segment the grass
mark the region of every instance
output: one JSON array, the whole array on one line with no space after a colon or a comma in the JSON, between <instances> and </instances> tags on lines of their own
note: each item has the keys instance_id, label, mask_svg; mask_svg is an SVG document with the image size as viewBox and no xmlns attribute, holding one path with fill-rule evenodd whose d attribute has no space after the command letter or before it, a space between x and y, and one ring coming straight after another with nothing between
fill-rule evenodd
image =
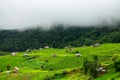
<instances>
[{"instance_id":1,"label":"grass","mask_svg":"<svg viewBox=\"0 0 120 80\"><path fill-rule=\"evenodd\" d=\"M90 60L92 59L92 55L98 55L99 59L99 62L103 65L108 65L112 64L111 56L116 55L116 54L120 56L120 43L105 43L107 44L103 44L98 47L94 48L95 47L86 46L88 47L78 47L73 49L75 50L67 52L66 53L66 49L50 49L34 50L31 52L19 52L17 55L13 56L11 54L3 56L0 56L0 70L4 71L2 72L0 72L0 80L43 80L46 78L51 78L55 80L88 80L89 76L90 75L84 75L82 72L82 71L75 73L68 74L66 75L62 75L62 72L66 70L66 71L70 71L74 69L82 67L83 61L83 57L88 57L89 61ZM96 78L96 80L111 80L111 78L116 78L116 80L120 80L120 73L116 73L111 70L108 73L100 77ZM19 72L16 74L12 73L8 75L6 75L6 67L9 63L10 64L12 68L16 66L20 68ZM78 52L83 56L81 57L76 57L75 54L76 51L80 51ZM29 54L29 56L28 58L24 58L23 55L25 53ZM57 55L57 57L53 57L50 55L55 54ZM45 69L43 70L41 70L41 66L44 66ZM56 76L55 75L56 73L60 74ZM47 63L46 61L47 59ZM12 72L12 69L11 70Z\"/></svg>"}]
</instances>

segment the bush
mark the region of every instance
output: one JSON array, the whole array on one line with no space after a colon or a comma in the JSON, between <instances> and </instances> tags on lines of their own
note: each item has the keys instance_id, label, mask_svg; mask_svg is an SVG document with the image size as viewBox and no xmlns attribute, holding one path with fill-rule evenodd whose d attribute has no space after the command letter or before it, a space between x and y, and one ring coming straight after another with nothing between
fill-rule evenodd
<instances>
[{"instance_id":1,"label":"bush","mask_svg":"<svg viewBox=\"0 0 120 80\"><path fill-rule=\"evenodd\" d=\"M51 75L50 77L50 75L46 75L44 79L45 80L53 80L55 77Z\"/></svg>"},{"instance_id":2,"label":"bush","mask_svg":"<svg viewBox=\"0 0 120 80\"><path fill-rule=\"evenodd\" d=\"M50 76L46 75L44 79L45 80L51 80Z\"/></svg>"},{"instance_id":3,"label":"bush","mask_svg":"<svg viewBox=\"0 0 120 80\"><path fill-rule=\"evenodd\" d=\"M34 59L40 56L38 55L34 55L30 57L25 58L27 59L25 60L29 60Z\"/></svg>"},{"instance_id":4,"label":"bush","mask_svg":"<svg viewBox=\"0 0 120 80\"><path fill-rule=\"evenodd\" d=\"M10 70L11 66L8 64L6 67L8 71Z\"/></svg>"},{"instance_id":5,"label":"bush","mask_svg":"<svg viewBox=\"0 0 120 80\"><path fill-rule=\"evenodd\" d=\"M65 69L63 72L62 70L62 74L65 75L68 73Z\"/></svg>"},{"instance_id":6,"label":"bush","mask_svg":"<svg viewBox=\"0 0 120 80\"><path fill-rule=\"evenodd\" d=\"M11 53L0 51L0 56L3 56L9 54Z\"/></svg>"},{"instance_id":7,"label":"bush","mask_svg":"<svg viewBox=\"0 0 120 80\"><path fill-rule=\"evenodd\" d=\"M83 61L84 73L87 74L88 70L88 59L87 58L83 58L84 60Z\"/></svg>"},{"instance_id":8,"label":"bush","mask_svg":"<svg viewBox=\"0 0 120 80\"><path fill-rule=\"evenodd\" d=\"M120 58L116 60L115 60L113 64L114 69L115 67L116 72L120 71Z\"/></svg>"},{"instance_id":9,"label":"bush","mask_svg":"<svg viewBox=\"0 0 120 80\"><path fill-rule=\"evenodd\" d=\"M76 52L75 50L75 53L79 53L78 49Z\"/></svg>"},{"instance_id":10,"label":"bush","mask_svg":"<svg viewBox=\"0 0 120 80\"><path fill-rule=\"evenodd\" d=\"M48 60L45 60L45 62L48 62Z\"/></svg>"},{"instance_id":11,"label":"bush","mask_svg":"<svg viewBox=\"0 0 120 80\"><path fill-rule=\"evenodd\" d=\"M3 72L3 70L0 70L0 72Z\"/></svg>"},{"instance_id":12,"label":"bush","mask_svg":"<svg viewBox=\"0 0 120 80\"><path fill-rule=\"evenodd\" d=\"M93 55L93 57L94 61L98 61L98 56L97 55Z\"/></svg>"},{"instance_id":13,"label":"bush","mask_svg":"<svg viewBox=\"0 0 120 80\"><path fill-rule=\"evenodd\" d=\"M98 57L96 55L92 58L95 60L91 61L87 61L89 60L86 58L84 58L83 66L84 70L84 72L86 75L89 71L89 75L92 75L90 76L96 78L98 76L98 72L97 69L99 65L98 61Z\"/></svg>"},{"instance_id":14,"label":"bush","mask_svg":"<svg viewBox=\"0 0 120 80\"><path fill-rule=\"evenodd\" d=\"M42 65L40 66L41 70L44 70L46 68Z\"/></svg>"},{"instance_id":15,"label":"bush","mask_svg":"<svg viewBox=\"0 0 120 80\"><path fill-rule=\"evenodd\" d=\"M48 70L52 71L55 69L51 68Z\"/></svg>"},{"instance_id":16,"label":"bush","mask_svg":"<svg viewBox=\"0 0 120 80\"><path fill-rule=\"evenodd\" d=\"M112 58L112 60L113 62L117 60L118 59L118 55L114 55Z\"/></svg>"},{"instance_id":17,"label":"bush","mask_svg":"<svg viewBox=\"0 0 120 80\"><path fill-rule=\"evenodd\" d=\"M55 73L54 76L59 76L61 74L59 73Z\"/></svg>"}]
</instances>

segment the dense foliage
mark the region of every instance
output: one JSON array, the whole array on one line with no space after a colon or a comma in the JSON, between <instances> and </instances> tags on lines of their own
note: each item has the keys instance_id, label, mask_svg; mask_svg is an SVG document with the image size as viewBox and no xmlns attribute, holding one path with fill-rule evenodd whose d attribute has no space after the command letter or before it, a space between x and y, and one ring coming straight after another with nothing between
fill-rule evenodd
<instances>
[{"instance_id":1,"label":"dense foliage","mask_svg":"<svg viewBox=\"0 0 120 80\"><path fill-rule=\"evenodd\" d=\"M86 58L84 58L83 63L84 72L86 75L89 71L89 75L92 77L96 78L98 75L98 71L97 70L100 66L98 62L98 57L99 56L95 55L93 57L94 60L92 61L88 61L88 59Z\"/></svg>"},{"instance_id":2,"label":"dense foliage","mask_svg":"<svg viewBox=\"0 0 120 80\"><path fill-rule=\"evenodd\" d=\"M117 58L114 62L114 64L113 65L117 73L118 72L120 71L120 58Z\"/></svg>"},{"instance_id":3,"label":"dense foliage","mask_svg":"<svg viewBox=\"0 0 120 80\"><path fill-rule=\"evenodd\" d=\"M37 49L43 47L47 45L51 47L58 48L62 48L69 45L74 46L91 45L91 44L99 42L100 43L108 43L110 42L115 43L119 43L120 41L120 25L118 25L114 27L83 27L73 26L65 28L64 27L63 25L59 25L56 27L54 27L48 30L45 30L41 28L31 29L26 30L22 31L12 30L1 30L0 33L0 50L5 51L23 51L29 48L29 49L33 49L35 48Z\"/></svg>"}]
</instances>

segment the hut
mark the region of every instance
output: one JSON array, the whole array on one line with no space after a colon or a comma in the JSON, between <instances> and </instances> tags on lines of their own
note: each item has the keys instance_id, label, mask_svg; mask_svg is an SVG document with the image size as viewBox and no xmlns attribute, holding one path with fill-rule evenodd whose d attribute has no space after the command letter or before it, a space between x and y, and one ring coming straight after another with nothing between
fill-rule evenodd
<instances>
[{"instance_id":1,"label":"hut","mask_svg":"<svg viewBox=\"0 0 120 80\"><path fill-rule=\"evenodd\" d=\"M107 71L105 68L101 67L96 70L101 74L105 74Z\"/></svg>"},{"instance_id":2,"label":"hut","mask_svg":"<svg viewBox=\"0 0 120 80\"><path fill-rule=\"evenodd\" d=\"M77 57L81 57L81 54L77 53L76 56Z\"/></svg>"},{"instance_id":3,"label":"hut","mask_svg":"<svg viewBox=\"0 0 120 80\"><path fill-rule=\"evenodd\" d=\"M46 46L43 48L48 49L49 49L49 46Z\"/></svg>"},{"instance_id":4,"label":"hut","mask_svg":"<svg viewBox=\"0 0 120 80\"><path fill-rule=\"evenodd\" d=\"M11 73L10 72L8 69L6 72L7 75Z\"/></svg>"},{"instance_id":5,"label":"hut","mask_svg":"<svg viewBox=\"0 0 120 80\"><path fill-rule=\"evenodd\" d=\"M29 56L29 55L25 53L24 55L23 53L23 57L25 57L25 58Z\"/></svg>"},{"instance_id":6,"label":"hut","mask_svg":"<svg viewBox=\"0 0 120 80\"><path fill-rule=\"evenodd\" d=\"M18 67L14 67L13 69L13 73L18 73L19 69Z\"/></svg>"},{"instance_id":7,"label":"hut","mask_svg":"<svg viewBox=\"0 0 120 80\"><path fill-rule=\"evenodd\" d=\"M95 43L97 44L93 44L93 47L97 47L101 44L99 43Z\"/></svg>"},{"instance_id":8,"label":"hut","mask_svg":"<svg viewBox=\"0 0 120 80\"><path fill-rule=\"evenodd\" d=\"M12 52L11 55L14 56L18 53L15 52Z\"/></svg>"}]
</instances>

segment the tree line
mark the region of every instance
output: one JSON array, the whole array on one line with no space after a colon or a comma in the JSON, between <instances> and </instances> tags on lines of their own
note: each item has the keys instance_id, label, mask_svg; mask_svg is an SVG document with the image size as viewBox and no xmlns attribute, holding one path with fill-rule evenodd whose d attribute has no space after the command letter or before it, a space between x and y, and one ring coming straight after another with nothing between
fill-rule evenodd
<instances>
[{"instance_id":1,"label":"tree line","mask_svg":"<svg viewBox=\"0 0 120 80\"><path fill-rule=\"evenodd\" d=\"M91 45L98 42L101 43L119 43L120 41L120 23L119 25L111 26L92 27L88 27L72 26L67 27L63 25L59 25L55 26L50 29L44 30L46 29L39 28L29 29L21 31L15 30L0 30L0 51L25 51L27 49L37 49L41 48L45 46L49 46L55 48L64 48L66 46L74 46L74 47L86 45Z\"/></svg>"}]
</instances>

